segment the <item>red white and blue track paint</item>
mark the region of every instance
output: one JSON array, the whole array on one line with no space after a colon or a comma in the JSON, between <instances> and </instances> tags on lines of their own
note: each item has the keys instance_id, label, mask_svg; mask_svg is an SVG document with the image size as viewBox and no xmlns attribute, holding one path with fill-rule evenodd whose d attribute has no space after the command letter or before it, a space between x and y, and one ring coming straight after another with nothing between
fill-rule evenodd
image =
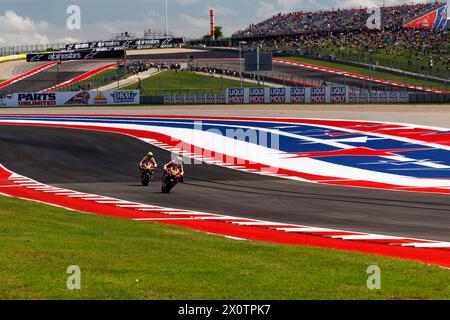
<instances>
[{"instance_id":1,"label":"red white and blue track paint","mask_svg":"<svg viewBox=\"0 0 450 320\"><path fill-rule=\"evenodd\" d=\"M212 164L259 174L316 183L353 187L371 188L410 192L420 192L450 194L450 133L448 129L400 124L358 121L307 119L212 117L150 116L129 115L125 116L109 115L88 116L26 115L0 116L0 125L36 126L69 128L110 132L128 135L170 151ZM10 172L3 167L0 174L0 193L7 195L48 203L79 211L109 216L176 225L235 238L298 245L306 245L354 251L425 262L450 268L450 243L436 241L387 236L286 224L166 208L152 206L47 186ZM233 139L226 131L236 134L237 130L250 131L257 134L258 140L249 142ZM265 140L267 136L276 141L276 149Z\"/></svg>"}]
</instances>

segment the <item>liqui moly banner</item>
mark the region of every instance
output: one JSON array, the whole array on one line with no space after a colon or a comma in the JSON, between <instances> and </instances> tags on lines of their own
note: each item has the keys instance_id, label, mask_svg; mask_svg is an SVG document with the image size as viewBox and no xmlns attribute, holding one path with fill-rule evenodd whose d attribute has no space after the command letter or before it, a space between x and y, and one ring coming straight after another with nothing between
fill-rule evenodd
<instances>
[{"instance_id":1,"label":"liqui moly banner","mask_svg":"<svg viewBox=\"0 0 450 320\"><path fill-rule=\"evenodd\" d=\"M123 91L94 91L72 92L60 92L38 93L16 93L1 97L0 95L0 107L44 107L67 106L84 106L107 105L135 105L140 103L140 90L125 90Z\"/></svg>"},{"instance_id":2,"label":"liqui moly banner","mask_svg":"<svg viewBox=\"0 0 450 320\"><path fill-rule=\"evenodd\" d=\"M276 104L282 104L327 103L405 103L409 103L409 94L405 92L384 92L358 93L350 92L347 87L308 88L302 87L285 87L281 88L241 88L227 89L226 94L208 95L201 94L199 95L170 95L164 96L164 104L190 104L194 103L199 104L263 104L267 103Z\"/></svg>"},{"instance_id":3,"label":"liqui moly banner","mask_svg":"<svg viewBox=\"0 0 450 320\"><path fill-rule=\"evenodd\" d=\"M270 103L275 104L279 103L282 104L286 103L286 88L270 88Z\"/></svg>"},{"instance_id":4,"label":"liqui moly banner","mask_svg":"<svg viewBox=\"0 0 450 320\"><path fill-rule=\"evenodd\" d=\"M265 103L265 93L267 91L263 88L250 88L248 92L248 103L261 104Z\"/></svg>"}]
</instances>

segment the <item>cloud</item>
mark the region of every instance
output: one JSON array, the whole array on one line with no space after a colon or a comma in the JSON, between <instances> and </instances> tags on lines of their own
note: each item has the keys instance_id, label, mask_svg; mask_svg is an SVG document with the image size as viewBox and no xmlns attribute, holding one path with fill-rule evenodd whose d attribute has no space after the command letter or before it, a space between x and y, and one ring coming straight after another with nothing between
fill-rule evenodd
<instances>
[{"instance_id":1,"label":"cloud","mask_svg":"<svg viewBox=\"0 0 450 320\"><path fill-rule=\"evenodd\" d=\"M46 34L55 28L45 21L35 21L28 17L24 17L11 10L7 10L0 18L0 46L23 45L41 45L59 42L67 42L78 41L78 39L65 36L53 38Z\"/></svg>"}]
</instances>

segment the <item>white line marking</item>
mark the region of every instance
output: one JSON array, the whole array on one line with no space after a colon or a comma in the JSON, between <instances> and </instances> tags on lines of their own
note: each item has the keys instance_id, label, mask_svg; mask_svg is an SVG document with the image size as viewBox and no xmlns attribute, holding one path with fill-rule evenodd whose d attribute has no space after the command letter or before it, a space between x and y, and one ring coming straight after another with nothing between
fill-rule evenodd
<instances>
[{"instance_id":1,"label":"white line marking","mask_svg":"<svg viewBox=\"0 0 450 320\"><path fill-rule=\"evenodd\" d=\"M401 245L407 247L426 248L450 248L450 242L434 242L430 243L411 243L403 244Z\"/></svg>"},{"instance_id":2,"label":"white line marking","mask_svg":"<svg viewBox=\"0 0 450 320\"><path fill-rule=\"evenodd\" d=\"M373 235L369 234L367 235L363 234L362 235L358 235L338 236L332 236L332 238L346 240L404 240L409 238L401 237L390 236L378 235Z\"/></svg>"}]
</instances>

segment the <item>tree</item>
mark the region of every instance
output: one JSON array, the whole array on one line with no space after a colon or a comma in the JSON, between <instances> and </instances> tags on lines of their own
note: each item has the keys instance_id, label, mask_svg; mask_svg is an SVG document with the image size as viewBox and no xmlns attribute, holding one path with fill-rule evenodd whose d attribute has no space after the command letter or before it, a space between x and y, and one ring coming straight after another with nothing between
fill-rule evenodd
<instances>
[{"instance_id":1,"label":"tree","mask_svg":"<svg viewBox=\"0 0 450 320\"><path fill-rule=\"evenodd\" d=\"M223 27L221 26L216 26L215 29L215 40L219 40L223 38L224 38L223 29ZM203 36L203 41L205 42L209 42L211 41L211 37L208 33L208 35Z\"/></svg>"},{"instance_id":2,"label":"tree","mask_svg":"<svg viewBox=\"0 0 450 320\"><path fill-rule=\"evenodd\" d=\"M219 40L223 38L224 36L223 31L223 27L221 26L216 26L215 29L215 36L216 40Z\"/></svg>"}]
</instances>

